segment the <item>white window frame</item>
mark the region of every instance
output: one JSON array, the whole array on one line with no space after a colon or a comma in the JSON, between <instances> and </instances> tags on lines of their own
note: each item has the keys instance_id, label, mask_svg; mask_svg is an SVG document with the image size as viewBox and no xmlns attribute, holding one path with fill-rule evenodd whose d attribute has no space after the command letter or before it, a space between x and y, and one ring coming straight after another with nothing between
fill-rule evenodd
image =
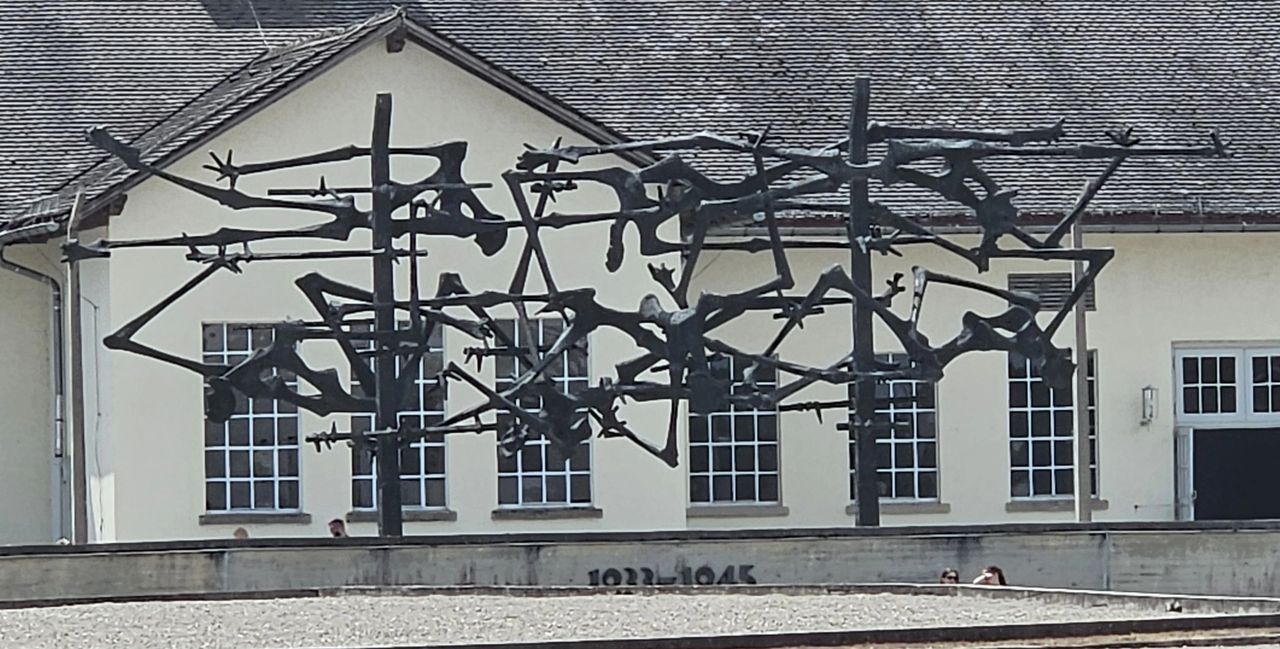
<instances>
[{"instance_id":1,"label":"white window frame","mask_svg":"<svg viewBox=\"0 0 1280 649\"><path fill-rule=\"evenodd\" d=\"M1244 350L1244 363L1241 371L1247 380L1247 386L1244 390L1245 394L1244 403L1245 408L1244 413L1247 421L1253 421L1273 423L1280 422L1280 408L1275 412L1268 412L1258 413L1254 412L1254 391L1255 385L1252 373L1253 360L1258 357L1280 357L1280 347L1249 347ZM1265 385L1280 387L1280 381L1273 381Z\"/></svg>"},{"instance_id":2,"label":"white window frame","mask_svg":"<svg viewBox=\"0 0 1280 649\"><path fill-rule=\"evenodd\" d=\"M688 467L689 508L747 505L778 505L782 503L781 456L781 418L777 410L741 409L730 403L729 409L704 415L690 413L687 423L690 428L688 438ZM716 499L715 481L717 477L728 477L730 486L730 499ZM770 446L774 449L774 469L765 471L760 468L761 449ZM737 468L737 452L739 448L752 448L751 470ZM767 417L775 423L773 440L760 441L760 420ZM706 447L706 471L694 471L693 455L696 447ZM716 421L728 420L729 440L716 442L714 435ZM738 478L752 479L753 498L738 497ZM762 478L772 477L775 483L773 500L760 497ZM728 449L730 467L726 470L715 468L716 449ZM705 479L707 483L707 500L694 500L694 479ZM738 440L738 423L739 418L751 420L750 440ZM707 428L706 442L694 442L692 429L696 421ZM725 356L728 362L729 378L733 378L742 359ZM764 388L777 387L776 369L773 381L758 380L757 385Z\"/></svg>"},{"instance_id":3,"label":"white window frame","mask_svg":"<svg viewBox=\"0 0 1280 649\"><path fill-rule=\"evenodd\" d=\"M1193 429L1188 426L1176 426L1174 433L1175 463L1175 520L1182 521L1189 521L1194 520L1194 465L1193 442Z\"/></svg>"},{"instance_id":4,"label":"white window frame","mask_svg":"<svg viewBox=\"0 0 1280 649\"><path fill-rule=\"evenodd\" d=\"M1280 347L1274 342L1260 343L1231 343L1187 345L1175 345L1173 357L1173 381L1175 400L1175 420L1177 424L1198 428L1229 425L1235 427L1273 427L1280 423L1280 412L1264 413L1254 413L1252 362L1256 356L1280 356ZM1231 357L1235 359L1236 413L1187 413L1184 395L1183 358L1204 356Z\"/></svg>"},{"instance_id":5,"label":"white window frame","mask_svg":"<svg viewBox=\"0 0 1280 649\"><path fill-rule=\"evenodd\" d=\"M1023 357L1027 377L1013 377L1008 374L1008 361L1006 365L1006 389L1015 382L1028 385L1027 405L1015 407L1011 402L1007 404L1006 417L1018 412L1026 412L1028 417L1027 466L1017 466L1013 464L1012 442L1023 440L1013 438L1012 431L1007 429L1009 447L1009 492L1011 501L1073 500L1076 496L1075 489L1076 430L1080 425L1089 426L1089 421L1080 422L1077 417L1074 372L1071 387L1066 388L1072 398L1069 406L1052 406L1054 388L1046 387L1049 392L1049 410L1051 426L1057 428L1052 416L1055 411L1066 411L1071 413L1072 428L1068 436L1055 435L1037 437L1034 433L1034 412L1044 409L1032 405L1030 373L1033 369L1028 358ZM1092 444L1090 475L1090 498L1097 498L1101 487L1101 478L1098 440L1101 423L1099 416L1100 404L1100 363L1097 349L1089 349L1086 358L1092 360L1094 372L1090 381L1092 395L1085 395L1086 401L1092 396L1093 404L1086 409L1093 420L1093 429L1084 436L1084 442ZM1044 467L1037 467L1034 459L1035 441L1050 443L1050 453L1055 454L1053 463ZM1063 440L1072 441L1071 460L1067 466L1057 463L1055 443ZM1013 495L1013 476L1015 471L1026 471L1028 475L1028 495ZM1071 493L1058 494L1054 472L1067 469L1071 472ZM1034 487L1034 478L1037 471L1050 473L1051 493L1037 494ZM1088 371L1087 359L1085 364L1077 366L1076 371ZM1043 377L1035 379L1043 382Z\"/></svg>"},{"instance_id":6,"label":"white window frame","mask_svg":"<svg viewBox=\"0 0 1280 649\"><path fill-rule=\"evenodd\" d=\"M301 466L302 455L299 440L301 424L297 406L278 400L271 400L270 411L255 412L255 406L259 400L249 398L236 391L237 401L244 399L248 413L233 413L225 424L216 424L207 421L202 453L205 459L205 510L209 513L294 513L302 511L303 501ZM273 323L225 322L207 322L200 325L203 340L207 327L221 327L222 344L220 349L210 350L206 341L202 341L202 357L205 363L231 364L230 358L245 359L258 347L253 332L271 328ZM273 443L259 446L254 440L254 426L256 420L271 420ZM247 420L247 443L243 445L231 445L231 422ZM248 476L232 476L232 452L248 453ZM232 494L234 484L249 484L249 506L240 507L234 506ZM256 505L258 482L270 482L273 490L272 506ZM257 454L270 452L272 463L270 479L255 475L257 471ZM208 506L208 491L214 484L223 486L224 508L212 508ZM281 507L281 486L290 483L297 492L296 505L291 507ZM223 476L210 477L208 469L210 453L220 453L223 457ZM242 349L229 349L231 328L245 328L246 347ZM281 476L282 453L294 453L296 474ZM280 443L281 421L293 421L294 440L292 444ZM222 427L223 444L210 446L208 440L209 429L216 426ZM292 388L297 389L296 377L286 383Z\"/></svg>"},{"instance_id":7,"label":"white window frame","mask_svg":"<svg viewBox=\"0 0 1280 649\"><path fill-rule=\"evenodd\" d=\"M1175 349L1173 375L1177 421L1193 424L1229 423L1246 419L1246 403L1242 393L1247 391L1244 372L1245 355L1242 347L1192 347ZM1200 358L1205 356L1234 358L1236 386L1235 413L1187 413L1184 395L1183 364L1185 358Z\"/></svg>"},{"instance_id":8,"label":"white window frame","mask_svg":"<svg viewBox=\"0 0 1280 649\"><path fill-rule=\"evenodd\" d=\"M405 474L403 456L406 449L402 449L400 482L403 503L403 491L409 484L416 484L418 492L418 505L402 505L403 511L438 511L447 510L449 501L448 455L446 439L433 440L421 438L411 441L408 447L418 453L418 472ZM412 417L417 419L416 425L424 426L428 418L443 418L446 414L448 397L446 385L439 410L422 408L427 391L437 386L437 379L424 376L428 360L427 355L438 353L442 365L445 359L447 344L447 333L437 324L440 338L438 346L429 346L417 368L417 375L414 380L415 392L417 396L417 408L412 409L401 407L400 418ZM359 449L352 449L351 511L376 511L380 494L377 482L377 459L374 455L368 462L369 472L358 470L358 453L365 452ZM373 430L376 417L373 413L351 414L350 423L353 429L359 424L365 426L365 430ZM443 497L439 504L428 504L428 486L429 482L441 482ZM357 503L357 484L368 483L371 494L370 505L362 506ZM441 472L428 472L428 453L436 450L440 453ZM373 340L357 340L354 346L358 351L370 351L374 349ZM352 383L353 394L361 389L353 376Z\"/></svg>"},{"instance_id":9,"label":"white window frame","mask_svg":"<svg viewBox=\"0 0 1280 649\"><path fill-rule=\"evenodd\" d=\"M573 468L573 460L578 456L564 458L563 467L557 470L549 470L547 464L553 446L551 441L544 437L526 440L522 449L511 458L503 458L501 448L495 448L499 461L496 479L498 488L497 505L499 509L540 509L593 508L596 491L594 480L594 447L590 437L580 442L585 449L586 468ZM583 376L569 376L571 350L565 350L558 361L563 371L559 376L552 372L552 380L564 394L591 386L591 358L589 341L585 338L578 342L585 356L586 372ZM558 324L560 333L568 325L558 317L528 319L537 333L540 352L549 348L560 334L548 338L546 324L552 323ZM564 479L565 494L563 500L551 500L547 498L549 479ZM519 375L519 361L513 357L513 370L517 376L499 376L495 365L495 390L501 392ZM525 480L540 480L542 499L527 501L524 487ZM502 483L504 478L516 480L516 502L502 502ZM521 338L520 328L514 318L498 320L501 325L509 324L514 344L522 348L528 343ZM587 499L574 501L573 478L585 478L587 486ZM537 452L539 470L525 469L525 454ZM514 470L502 470L503 461L514 461Z\"/></svg>"},{"instance_id":10,"label":"white window frame","mask_svg":"<svg viewBox=\"0 0 1280 649\"><path fill-rule=\"evenodd\" d=\"M891 425L898 416L909 417L911 432L910 437L896 438L892 430L885 430L878 435L877 444L889 446L889 466L879 466L876 473L887 476L890 494L896 490L896 475L902 473L912 473L915 496L879 496L882 503L933 503L941 501L938 404L938 382L910 379L896 379L885 381L877 381L877 392L883 390L887 392L888 403L882 408L877 402L876 417L887 416ZM855 466L855 434L850 430L848 443L850 454L848 472L850 483L850 503L856 503L854 496ZM894 386L908 385L917 401L908 407L893 403ZM908 468L900 468L896 466L895 446L909 444L912 448L912 465ZM927 468L920 468L920 448L922 444L932 444L934 448L934 466ZM920 497L920 478L921 474L933 474L935 496ZM919 421L921 415L933 415L933 437L920 436ZM918 398L922 389L932 390L932 407L923 408L918 405ZM876 354L877 361L894 362L906 357L903 352ZM848 386L851 419L853 414L855 383Z\"/></svg>"}]
</instances>

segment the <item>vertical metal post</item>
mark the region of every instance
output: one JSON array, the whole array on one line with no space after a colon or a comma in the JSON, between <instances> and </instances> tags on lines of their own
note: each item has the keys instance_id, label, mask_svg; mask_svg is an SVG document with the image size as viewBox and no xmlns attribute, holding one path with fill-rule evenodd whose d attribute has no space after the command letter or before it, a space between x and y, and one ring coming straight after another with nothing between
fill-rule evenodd
<instances>
[{"instance_id":1,"label":"vertical metal post","mask_svg":"<svg viewBox=\"0 0 1280 649\"><path fill-rule=\"evenodd\" d=\"M374 369L377 381L376 401L377 405L376 430L383 432L377 437L376 453L378 500L378 527L380 536L399 537L403 533L400 485L399 434L391 432L398 428L399 398L396 388L397 359L393 334L396 326L391 219L389 142L392 110L392 95L381 92L376 99L371 147L372 215L372 243L375 250L382 251L373 257L373 295L375 322L376 359Z\"/></svg>"},{"instance_id":2,"label":"vertical metal post","mask_svg":"<svg viewBox=\"0 0 1280 649\"><path fill-rule=\"evenodd\" d=\"M862 526L878 526L880 522L876 448L877 430L872 426L875 410L875 379L868 377L858 379L855 384L855 413L849 429L855 431L857 467L857 525ZM872 231L867 179L855 179L850 182L849 216L847 224L851 255L850 272L854 286L870 295L872 276L870 254L863 243ZM867 160L867 130L870 89L870 78L857 78L855 82L853 105L849 128L848 160L852 164L865 164ZM864 371L874 366L873 311L854 302L852 309L852 327L855 368Z\"/></svg>"},{"instance_id":3,"label":"vertical metal post","mask_svg":"<svg viewBox=\"0 0 1280 649\"><path fill-rule=\"evenodd\" d=\"M1086 300L1082 297L1074 307L1075 358L1077 365L1075 380L1074 408L1075 480L1074 488L1076 520L1083 523L1091 521L1092 482L1090 468L1092 457L1088 434L1088 403L1089 399L1088 370L1089 358L1086 325ZM1072 229L1072 247L1078 250L1083 248L1083 224L1078 219ZM1073 265L1073 287L1083 280L1085 270L1083 261L1075 261Z\"/></svg>"},{"instance_id":4,"label":"vertical metal post","mask_svg":"<svg viewBox=\"0 0 1280 649\"><path fill-rule=\"evenodd\" d=\"M67 305L69 336L71 446L70 452L72 521L70 541L76 544L89 543L87 476L87 457L85 437L83 324L81 306L81 278L79 262L71 262L68 269L67 289L62 296ZM78 221L83 218L84 193L81 189L76 196L68 223L68 238L77 237Z\"/></svg>"}]
</instances>

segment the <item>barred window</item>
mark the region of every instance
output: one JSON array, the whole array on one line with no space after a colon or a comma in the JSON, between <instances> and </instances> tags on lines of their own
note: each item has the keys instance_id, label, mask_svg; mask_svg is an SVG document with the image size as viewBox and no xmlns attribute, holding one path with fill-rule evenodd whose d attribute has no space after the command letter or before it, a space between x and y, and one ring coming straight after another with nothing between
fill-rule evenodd
<instances>
[{"instance_id":1,"label":"barred window","mask_svg":"<svg viewBox=\"0 0 1280 649\"><path fill-rule=\"evenodd\" d=\"M1069 497L1074 495L1074 421L1073 392L1071 388L1055 389L1048 386L1027 358L1011 352L1008 356L1009 380L1009 414L1011 493L1012 498ZM1096 351L1090 351L1087 364L1088 396L1088 435L1092 462L1090 466L1092 493L1096 496L1098 488L1097 456Z\"/></svg>"},{"instance_id":2,"label":"barred window","mask_svg":"<svg viewBox=\"0 0 1280 649\"><path fill-rule=\"evenodd\" d=\"M874 424L893 428L877 430L877 481L880 498L900 500L938 500L938 475L936 386L934 382L911 380L877 381L875 390L876 406ZM856 431L849 430L849 467L850 500L857 502L857 468ZM849 384L850 416L855 408L856 384ZM891 362L899 360L899 354L876 355L878 360Z\"/></svg>"},{"instance_id":3,"label":"barred window","mask_svg":"<svg viewBox=\"0 0 1280 649\"><path fill-rule=\"evenodd\" d=\"M693 505L728 503L776 503L780 502L779 487L778 417L776 410L761 410L730 404L727 410L706 415L691 415L689 422L689 452L690 500ZM718 356L710 359L711 372L716 378L732 380L732 394L744 394L749 388L744 385L743 373L751 361L727 356ZM766 390L777 386L776 369L761 367L757 374L757 385Z\"/></svg>"},{"instance_id":4,"label":"barred window","mask_svg":"<svg viewBox=\"0 0 1280 649\"><path fill-rule=\"evenodd\" d=\"M544 436L527 440L518 452L509 456L498 450L498 494L500 507L587 506L591 505L591 448L589 440L584 440L570 457L566 457L557 446ZM587 342L585 337L552 362L547 373L557 390L564 394L573 394L590 386ZM497 325L521 349L527 349L531 341L536 345L539 360L553 346L563 330L563 322L555 318L538 318L529 321L534 340L528 341L514 320L499 320ZM504 355L496 358L496 391L507 390L519 376L530 368L520 357ZM533 413L542 407L541 397L527 397L520 405ZM499 413L499 430L505 430L512 418L511 413Z\"/></svg>"},{"instance_id":5,"label":"barred window","mask_svg":"<svg viewBox=\"0 0 1280 649\"><path fill-rule=\"evenodd\" d=\"M402 508L409 509L445 508L446 504L445 442L442 434L414 440L400 450L400 483ZM436 325L428 340L428 348L417 368L413 383L400 412L400 424L422 428L438 424L444 417L447 386L440 386L437 377L443 365L444 353L442 327ZM377 508L378 499L377 476L377 462L372 450L352 449L352 505L354 510L372 510ZM375 418L373 414L356 414L351 416L352 431L370 432L374 429ZM373 351L373 340L358 340L356 346L358 350ZM353 379L353 394L364 396L364 388ZM373 357L369 359L370 368L375 366ZM366 325L364 331L372 330Z\"/></svg>"},{"instance_id":6,"label":"barred window","mask_svg":"<svg viewBox=\"0 0 1280 649\"><path fill-rule=\"evenodd\" d=\"M206 510L210 512L246 511L297 511L300 506L298 424L297 407L284 401L248 398L237 390L235 394L235 407L229 420L221 425L206 420L204 437ZM255 349L267 346L273 340L273 328L269 325L215 323L202 325L203 362L233 366L249 358ZM272 374L282 376L290 387L296 387L296 377L289 373Z\"/></svg>"}]
</instances>

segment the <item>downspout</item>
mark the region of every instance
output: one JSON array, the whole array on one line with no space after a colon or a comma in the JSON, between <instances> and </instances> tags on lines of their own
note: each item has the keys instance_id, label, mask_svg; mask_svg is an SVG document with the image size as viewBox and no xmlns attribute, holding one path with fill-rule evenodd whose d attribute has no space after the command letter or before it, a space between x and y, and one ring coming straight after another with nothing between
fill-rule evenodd
<instances>
[{"instance_id":1,"label":"downspout","mask_svg":"<svg viewBox=\"0 0 1280 649\"><path fill-rule=\"evenodd\" d=\"M4 254L10 244L26 241L38 236L51 234L58 229L57 224L51 222L22 228L0 235L0 268L46 285L51 293L51 310L52 324L50 361L51 369L51 382L54 392L51 415L53 435L53 453L58 465L57 526L56 534L63 538L69 537L67 530L68 499L66 474L67 464L65 457L65 404L63 290L56 277L5 259Z\"/></svg>"},{"instance_id":2,"label":"downspout","mask_svg":"<svg viewBox=\"0 0 1280 649\"><path fill-rule=\"evenodd\" d=\"M70 348L71 397L69 405L71 411L72 521L71 543L84 544L90 541L88 512L89 494L87 486L88 472L84 409L83 320L81 313L82 300L79 261L69 260L66 289L67 313L70 330ZM83 189L76 194L66 228L67 244L76 243L78 239L78 227L83 216L84 198Z\"/></svg>"}]
</instances>

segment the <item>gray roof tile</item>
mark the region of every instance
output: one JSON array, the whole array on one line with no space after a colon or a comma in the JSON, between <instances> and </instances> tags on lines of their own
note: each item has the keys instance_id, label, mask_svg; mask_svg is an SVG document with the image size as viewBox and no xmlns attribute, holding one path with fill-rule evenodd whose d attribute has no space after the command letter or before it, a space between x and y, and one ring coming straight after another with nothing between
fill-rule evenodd
<instances>
[{"instance_id":1,"label":"gray roof tile","mask_svg":"<svg viewBox=\"0 0 1280 649\"><path fill-rule=\"evenodd\" d=\"M1280 15L1269 1L1075 0L884 3L866 0L424 0L402 3L411 16L569 106L630 137L646 138L708 128L728 133L771 126L774 135L795 143L819 144L842 136L854 76L873 76L872 119L891 123L1007 127L1043 125L1065 116L1072 137L1097 140L1105 127L1131 123L1146 141L1201 142L1210 127L1219 127L1234 144L1231 161L1135 161L1113 180L1094 203L1100 211L1272 216L1280 209L1280 50ZM393 6L379 0L281 0L256 3L256 17L245 0L136 0L123 4L84 0L0 3L0 214L21 214L36 199L65 188L103 157L84 141L84 129L101 123L126 140L137 138L190 103L208 100L212 88L267 48L314 36L319 30L356 25ZM1031 212L1056 212L1068 207L1094 165L1005 164L988 165L998 179L1023 190L1019 204ZM950 211L923 195L895 190L878 196L901 210L917 214ZM197 116L196 132L280 86L270 84L229 106Z\"/></svg>"}]
</instances>

